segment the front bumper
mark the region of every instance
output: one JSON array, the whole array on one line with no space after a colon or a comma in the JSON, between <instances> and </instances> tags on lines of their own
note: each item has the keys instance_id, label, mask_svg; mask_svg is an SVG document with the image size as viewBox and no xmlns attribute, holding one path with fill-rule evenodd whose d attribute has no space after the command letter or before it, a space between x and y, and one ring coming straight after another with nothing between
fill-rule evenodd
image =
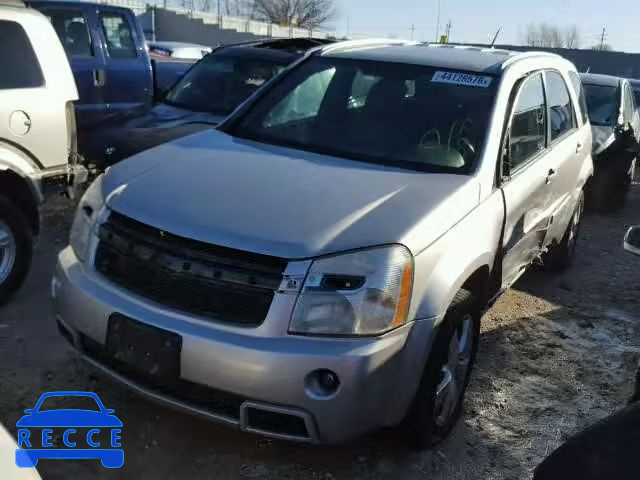
<instances>
[{"instance_id":1,"label":"front bumper","mask_svg":"<svg viewBox=\"0 0 640 480\"><path fill-rule=\"evenodd\" d=\"M52 292L61 331L90 362L115 378L148 397L181 409L200 414L237 428L273 437L299 441L335 443L344 441L380 427L398 423L405 415L418 385L432 339L434 320L415 321L379 338L333 339L287 335L287 327L295 299L293 295L276 295L264 323L256 328L239 327L203 320L153 303L122 290L96 273L91 266L78 261L70 247L60 253L52 286ZM144 378L134 378L111 367L103 355L109 318L115 312L148 324L177 333L183 338L180 359L180 380L184 387L177 390L159 389L146 383ZM330 370L339 376L340 386L333 395L319 397L309 388L308 379L311 371ZM217 410L201 399L207 395L224 397L225 407ZM274 420L297 419L304 429L279 428ZM273 417L265 423L251 421L254 412Z\"/></svg>"}]
</instances>

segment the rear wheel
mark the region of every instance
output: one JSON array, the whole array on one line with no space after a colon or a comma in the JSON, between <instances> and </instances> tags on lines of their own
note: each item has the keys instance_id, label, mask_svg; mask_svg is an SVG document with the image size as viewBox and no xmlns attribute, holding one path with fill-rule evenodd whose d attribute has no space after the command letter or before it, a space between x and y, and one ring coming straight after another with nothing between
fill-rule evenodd
<instances>
[{"instance_id":1,"label":"rear wheel","mask_svg":"<svg viewBox=\"0 0 640 480\"><path fill-rule=\"evenodd\" d=\"M410 447L422 449L430 447L445 438L454 426L460 415L463 401L477 351L480 322L480 312L477 300L471 293L465 290L459 290L441 324L414 400L403 425Z\"/></svg>"},{"instance_id":2,"label":"rear wheel","mask_svg":"<svg viewBox=\"0 0 640 480\"><path fill-rule=\"evenodd\" d=\"M28 272L31 261L33 246L33 240L32 233L27 221L25 214L5 197L0 195L0 304L7 300L10 295L18 289L23 282Z\"/></svg>"},{"instance_id":3,"label":"rear wheel","mask_svg":"<svg viewBox=\"0 0 640 480\"><path fill-rule=\"evenodd\" d=\"M563 270L569 267L573 261L575 253L576 246L584 211L584 194L581 193L568 226L560 243L556 245L552 245L542 258L545 269L554 271Z\"/></svg>"}]
</instances>

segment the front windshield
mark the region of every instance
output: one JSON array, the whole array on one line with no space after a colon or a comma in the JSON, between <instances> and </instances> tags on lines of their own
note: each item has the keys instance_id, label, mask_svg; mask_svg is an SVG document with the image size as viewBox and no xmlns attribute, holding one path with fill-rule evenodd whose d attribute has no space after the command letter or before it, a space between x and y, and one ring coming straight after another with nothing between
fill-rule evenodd
<instances>
[{"instance_id":1,"label":"front windshield","mask_svg":"<svg viewBox=\"0 0 640 480\"><path fill-rule=\"evenodd\" d=\"M482 147L493 102L497 79L490 76L415 65L320 57L313 57L289 75L256 103L246 116L233 127L231 133L239 137L359 160L418 170L463 173L469 171Z\"/></svg>"},{"instance_id":2,"label":"front windshield","mask_svg":"<svg viewBox=\"0 0 640 480\"><path fill-rule=\"evenodd\" d=\"M584 84L585 94L590 123L597 126L613 126L617 119L619 108L619 91L617 87L606 86L600 85Z\"/></svg>"},{"instance_id":3,"label":"front windshield","mask_svg":"<svg viewBox=\"0 0 640 480\"><path fill-rule=\"evenodd\" d=\"M178 107L196 111L202 111L220 115L228 115L241 103L245 100L267 81L282 70L286 65L269 60L219 54L207 56L187 72L167 94L165 102Z\"/></svg>"}]
</instances>

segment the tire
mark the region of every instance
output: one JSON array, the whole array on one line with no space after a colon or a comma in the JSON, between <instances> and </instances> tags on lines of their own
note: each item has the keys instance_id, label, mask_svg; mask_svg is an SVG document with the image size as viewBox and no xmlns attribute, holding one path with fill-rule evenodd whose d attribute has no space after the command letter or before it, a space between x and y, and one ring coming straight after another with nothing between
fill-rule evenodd
<instances>
[{"instance_id":1,"label":"tire","mask_svg":"<svg viewBox=\"0 0 640 480\"><path fill-rule=\"evenodd\" d=\"M584 212L584 193L581 193L573 213L566 230L560 243L552 246L549 249L542 257L544 269L548 271L561 271L567 269L572 263L575 255L575 251Z\"/></svg>"},{"instance_id":2,"label":"tire","mask_svg":"<svg viewBox=\"0 0 640 480\"><path fill-rule=\"evenodd\" d=\"M607 169L597 173L594 177L591 192L590 205L595 212L603 214L616 212L622 209L625 205L628 193L632 184L635 170L635 159L633 159L627 171L623 171L612 169Z\"/></svg>"},{"instance_id":3,"label":"tire","mask_svg":"<svg viewBox=\"0 0 640 480\"><path fill-rule=\"evenodd\" d=\"M477 299L467 290L460 290L456 295L439 328L419 386L409 411L402 424L402 428L405 440L410 448L422 450L431 447L444 439L448 435L460 416L465 392L470 379L471 373L477 352L480 329L480 310ZM450 369L446 363L454 357L461 362L462 356L460 351L463 347L459 342L465 334L470 335L464 343L466 360L455 369ZM438 399L438 389L443 387L447 377L445 369L452 373L447 391L443 391L441 400ZM457 388L457 395L451 388L454 384ZM456 381L455 371L460 378ZM454 335L459 343L454 343ZM450 351L458 354L450 355ZM456 397L448 397L452 393Z\"/></svg>"},{"instance_id":4,"label":"tire","mask_svg":"<svg viewBox=\"0 0 640 480\"><path fill-rule=\"evenodd\" d=\"M6 197L0 195L0 304L6 302L12 293L18 289L26 278L31 262L33 250L33 235L24 212L18 208Z\"/></svg>"}]
</instances>

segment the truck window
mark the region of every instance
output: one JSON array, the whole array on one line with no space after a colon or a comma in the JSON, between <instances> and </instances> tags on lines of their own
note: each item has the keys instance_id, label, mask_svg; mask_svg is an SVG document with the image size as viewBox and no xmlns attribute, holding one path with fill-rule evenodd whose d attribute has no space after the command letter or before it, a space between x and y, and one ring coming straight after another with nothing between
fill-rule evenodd
<instances>
[{"instance_id":1,"label":"truck window","mask_svg":"<svg viewBox=\"0 0 640 480\"><path fill-rule=\"evenodd\" d=\"M0 74L0 89L15 89L41 87L44 83L43 75L38 61L32 46L26 33L21 25L16 22L4 20L0 20L0 58L2 58L2 74Z\"/></svg>"},{"instance_id":2,"label":"truck window","mask_svg":"<svg viewBox=\"0 0 640 480\"><path fill-rule=\"evenodd\" d=\"M558 72L552 71L546 71L546 85L547 101L549 109L549 121L551 128L551 140L552 142L560 137L570 130L575 127L575 116L567 87L562 77Z\"/></svg>"},{"instance_id":3,"label":"truck window","mask_svg":"<svg viewBox=\"0 0 640 480\"><path fill-rule=\"evenodd\" d=\"M580 79L579 75L575 72L569 72L570 79L579 99L581 114L583 124L586 124L588 121L588 113L586 101L585 96L584 88Z\"/></svg>"},{"instance_id":4,"label":"truck window","mask_svg":"<svg viewBox=\"0 0 640 480\"><path fill-rule=\"evenodd\" d=\"M125 16L119 13L104 12L99 15L102 29L105 39L109 56L114 59L132 59L137 57L137 54L132 32Z\"/></svg>"},{"instance_id":5,"label":"truck window","mask_svg":"<svg viewBox=\"0 0 640 480\"><path fill-rule=\"evenodd\" d=\"M81 10L77 9L68 9L46 8L40 11L48 18L57 34L69 58L84 58L94 56L93 48L89 32L86 21Z\"/></svg>"},{"instance_id":6,"label":"truck window","mask_svg":"<svg viewBox=\"0 0 640 480\"><path fill-rule=\"evenodd\" d=\"M509 158L511 171L534 157L546 147L546 108L542 78L542 74L536 74L525 81L521 88L515 105L509 133L510 154Z\"/></svg>"}]
</instances>

